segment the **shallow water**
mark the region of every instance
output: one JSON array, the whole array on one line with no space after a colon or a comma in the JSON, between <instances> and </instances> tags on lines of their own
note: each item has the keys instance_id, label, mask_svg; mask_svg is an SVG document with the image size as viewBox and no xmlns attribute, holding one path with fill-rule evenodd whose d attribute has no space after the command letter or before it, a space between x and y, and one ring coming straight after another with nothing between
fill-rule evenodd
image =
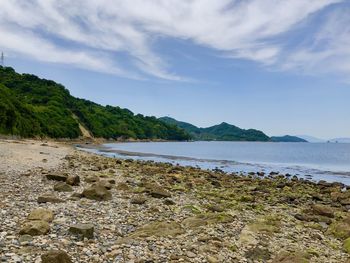
<instances>
[{"instance_id":1,"label":"shallow water","mask_svg":"<svg viewBox=\"0 0 350 263\"><path fill-rule=\"evenodd\" d=\"M287 173L315 181L324 180L331 182L335 181L350 185L350 144L334 143L279 143L257 142L214 142L157 142L115 143L105 144L101 149L90 149L90 151L98 152L107 156L166 162L183 165L198 166L204 169L214 169L216 167L228 172L240 172L245 173L261 171L268 173L272 171L283 173Z\"/></svg>"}]
</instances>

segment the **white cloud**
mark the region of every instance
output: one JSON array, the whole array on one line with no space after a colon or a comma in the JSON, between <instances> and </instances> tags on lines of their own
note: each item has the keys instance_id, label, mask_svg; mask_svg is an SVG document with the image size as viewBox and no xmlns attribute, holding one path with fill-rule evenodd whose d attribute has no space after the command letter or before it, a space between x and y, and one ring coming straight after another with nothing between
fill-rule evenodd
<instances>
[{"instance_id":1,"label":"white cloud","mask_svg":"<svg viewBox=\"0 0 350 263\"><path fill-rule=\"evenodd\" d=\"M285 56L284 43L274 41L279 35L287 32L314 13L331 4L341 2L340 0L295 0L291 1L279 0L147 0L74 0L7 0L1 2L0 15L0 48L4 48L14 54L21 54L35 59L58 63L65 63L78 67L130 77L140 77L140 75L150 75L158 78L174 80L185 80L187 79L171 72L171 67L154 48L154 43L161 37L179 38L219 51L229 57L249 59L266 65L292 69L303 67L303 70L313 69L316 63L349 51L344 44L348 44L348 33L344 32L343 43L335 44L333 37L329 41L328 49L321 52L306 49L294 50L294 56ZM339 57L333 70L348 71L350 66ZM129 67L123 66L118 60L120 54L127 54ZM330 21L323 30L347 22L345 17L343 21ZM316 36L323 41L323 35Z\"/></svg>"}]
</instances>

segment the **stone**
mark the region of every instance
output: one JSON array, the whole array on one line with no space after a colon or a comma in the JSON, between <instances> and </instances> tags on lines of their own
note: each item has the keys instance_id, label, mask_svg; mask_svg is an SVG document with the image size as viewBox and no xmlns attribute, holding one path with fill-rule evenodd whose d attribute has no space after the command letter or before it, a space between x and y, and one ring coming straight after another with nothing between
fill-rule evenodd
<instances>
[{"instance_id":1,"label":"stone","mask_svg":"<svg viewBox=\"0 0 350 263\"><path fill-rule=\"evenodd\" d=\"M152 197L157 198L170 198L171 196L171 194L167 191L165 189L159 188L154 188L150 190L149 193Z\"/></svg>"},{"instance_id":2,"label":"stone","mask_svg":"<svg viewBox=\"0 0 350 263\"><path fill-rule=\"evenodd\" d=\"M72 261L66 252L61 250L51 250L41 256L42 263L72 263Z\"/></svg>"},{"instance_id":3,"label":"stone","mask_svg":"<svg viewBox=\"0 0 350 263\"><path fill-rule=\"evenodd\" d=\"M48 222L52 222L54 218L54 214L52 210L41 208L39 208L34 210L29 214L28 219L29 220L42 220Z\"/></svg>"},{"instance_id":4,"label":"stone","mask_svg":"<svg viewBox=\"0 0 350 263\"><path fill-rule=\"evenodd\" d=\"M55 196L50 194L45 194L47 195L40 196L38 197L37 202L40 203L60 203L65 202L65 201Z\"/></svg>"},{"instance_id":5,"label":"stone","mask_svg":"<svg viewBox=\"0 0 350 263\"><path fill-rule=\"evenodd\" d=\"M289 253L291 252L280 252L272 261L272 263L307 263L309 262L307 253L299 252Z\"/></svg>"},{"instance_id":6,"label":"stone","mask_svg":"<svg viewBox=\"0 0 350 263\"><path fill-rule=\"evenodd\" d=\"M71 226L70 225L69 231L70 233L78 236L82 238L86 238L91 239L94 237L94 226L91 224L76 224Z\"/></svg>"},{"instance_id":7,"label":"stone","mask_svg":"<svg viewBox=\"0 0 350 263\"><path fill-rule=\"evenodd\" d=\"M334 211L331 207L324 205L316 204L311 207L313 213L319 215L331 218L334 218Z\"/></svg>"},{"instance_id":8,"label":"stone","mask_svg":"<svg viewBox=\"0 0 350 263\"><path fill-rule=\"evenodd\" d=\"M60 182L55 184L53 189L56 191L61 192L72 192L73 190L73 188L69 185L64 182Z\"/></svg>"},{"instance_id":9,"label":"stone","mask_svg":"<svg viewBox=\"0 0 350 263\"><path fill-rule=\"evenodd\" d=\"M69 175L66 180L66 183L69 185L74 186L78 186L80 183L80 177L77 175Z\"/></svg>"},{"instance_id":10,"label":"stone","mask_svg":"<svg viewBox=\"0 0 350 263\"><path fill-rule=\"evenodd\" d=\"M46 178L49 180L59 181L64 182L66 181L68 176L65 174L57 174L54 173L50 174L46 174Z\"/></svg>"},{"instance_id":11,"label":"stone","mask_svg":"<svg viewBox=\"0 0 350 263\"><path fill-rule=\"evenodd\" d=\"M32 236L43 235L47 234L50 230L50 226L49 226L48 222L41 220L32 220L34 221L29 221L25 222L21 229L19 233L20 235L24 235L27 234Z\"/></svg>"},{"instance_id":12,"label":"stone","mask_svg":"<svg viewBox=\"0 0 350 263\"><path fill-rule=\"evenodd\" d=\"M346 239L343 243L343 248L346 252L350 254L350 237Z\"/></svg>"},{"instance_id":13,"label":"stone","mask_svg":"<svg viewBox=\"0 0 350 263\"><path fill-rule=\"evenodd\" d=\"M93 184L88 188L83 190L82 195L84 197L92 200L101 201L107 201L112 199L112 195L105 187L98 184Z\"/></svg>"},{"instance_id":14,"label":"stone","mask_svg":"<svg viewBox=\"0 0 350 263\"><path fill-rule=\"evenodd\" d=\"M98 181L99 181L99 177L95 175L90 175L85 178L85 182L90 183L94 183Z\"/></svg>"},{"instance_id":15,"label":"stone","mask_svg":"<svg viewBox=\"0 0 350 263\"><path fill-rule=\"evenodd\" d=\"M144 196L138 196L133 198L132 198L130 202L132 204L136 204L140 205L144 204L147 200Z\"/></svg>"},{"instance_id":16,"label":"stone","mask_svg":"<svg viewBox=\"0 0 350 263\"><path fill-rule=\"evenodd\" d=\"M208 211L209 210L213 212L223 212L224 210L224 208L222 206L218 205L212 205L208 207Z\"/></svg>"},{"instance_id":17,"label":"stone","mask_svg":"<svg viewBox=\"0 0 350 263\"><path fill-rule=\"evenodd\" d=\"M31 235L25 234L26 235L21 235L19 239L19 242L22 244L31 242L33 239Z\"/></svg>"}]
</instances>

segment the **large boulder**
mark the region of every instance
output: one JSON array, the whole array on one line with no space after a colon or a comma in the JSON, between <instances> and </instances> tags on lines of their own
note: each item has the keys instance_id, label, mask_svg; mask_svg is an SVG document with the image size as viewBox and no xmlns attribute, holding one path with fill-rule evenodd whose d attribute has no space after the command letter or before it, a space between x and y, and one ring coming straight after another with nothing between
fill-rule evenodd
<instances>
[{"instance_id":1,"label":"large boulder","mask_svg":"<svg viewBox=\"0 0 350 263\"><path fill-rule=\"evenodd\" d=\"M82 238L85 238L92 239L94 234L94 226L91 224L76 224L71 226L70 225L69 231L70 233L78 236Z\"/></svg>"},{"instance_id":2,"label":"large boulder","mask_svg":"<svg viewBox=\"0 0 350 263\"><path fill-rule=\"evenodd\" d=\"M101 201L107 201L112 199L112 195L104 186L97 183L92 185L88 188L83 190L82 195L84 197L92 200Z\"/></svg>"},{"instance_id":3,"label":"large boulder","mask_svg":"<svg viewBox=\"0 0 350 263\"><path fill-rule=\"evenodd\" d=\"M50 226L49 226L48 222L41 220L31 220L33 221L28 221L24 223L19 233L20 235L24 235L27 234L32 236L43 235L47 234L50 230Z\"/></svg>"},{"instance_id":4,"label":"large boulder","mask_svg":"<svg viewBox=\"0 0 350 263\"><path fill-rule=\"evenodd\" d=\"M53 189L56 191L61 192L72 192L73 190L73 188L69 185L64 182L59 182L55 184Z\"/></svg>"},{"instance_id":5,"label":"large boulder","mask_svg":"<svg viewBox=\"0 0 350 263\"><path fill-rule=\"evenodd\" d=\"M61 203L65 201L53 195L49 194L44 194L46 195L39 196L37 200L38 203Z\"/></svg>"},{"instance_id":6,"label":"large boulder","mask_svg":"<svg viewBox=\"0 0 350 263\"><path fill-rule=\"evenodd\" d=\"M52 222L54 218L54 214L52 210L41 208L37 208L30 213L28 217L29 220L42 220L48 222Z\"/></svg>"},{"instance_id":7,"label":"large boulder","mask_svg":"<svg viewBox=\"0 0 350 263\"><path fill-rule=\"evenodd\" d=\"M327 217L332 218L334 218L334 211L331 207L324 205L316 204L311 207L313 213L318 215Z\"/></svg>"},{"instance_id":8,"label":"large boulder","mask_svg":"<svg viewBox=\"0 0 350 263\"><path fill-rule=\"evenodd\" d=\"M42 263L72 263L72 261L66 252L59 250L51 250L41 256Z\"/></svg>"},{"instance_id":9,"label":"large boulder","mask_svg":"<svg viewBox=\"0 0 350 263\"><path fill-rule=\"evenodd\" d=\"M69 175L66 180L66 183L69 185L74 186L78 186L80 183L80 177L77 175Z\"/></svg>"},{"instance_id":10,"label":"large boulder","mask_svg":"<svg viewBox=\"0 0 350 263\"><path fill-rule=\"evenodd\" d=\"M49 180L60 181L65 182L67 179L68 175L64 174L52 173L48 174L46 174L46 178Z\"/></svg>"}]
</instances>

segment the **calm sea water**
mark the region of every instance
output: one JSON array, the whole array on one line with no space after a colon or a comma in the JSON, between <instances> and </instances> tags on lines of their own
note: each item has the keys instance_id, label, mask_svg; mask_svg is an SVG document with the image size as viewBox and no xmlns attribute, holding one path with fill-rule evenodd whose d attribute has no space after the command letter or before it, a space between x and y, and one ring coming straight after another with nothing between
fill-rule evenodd
<instances>
[{"instance_id":1,"label":"calm sea water","mask_svg":"<svg viewBox=\"0 0 350 263\"><path fill-rule=\"evenodd\" d=\"M205 169L214 169L216 167L228 172L240 172L245 173L261 171L268 173L272 171L283 173L287 173L315 181L321 180L342 182L350 186L350 144L334 143L278 143L256 142L214 142L151 142L123 143L105 144L103 149L95 150L91 150L112 157L117 157L159 161L160 162L169 162L182 165L198 166Z\"/></svg>"}]
</instances>

